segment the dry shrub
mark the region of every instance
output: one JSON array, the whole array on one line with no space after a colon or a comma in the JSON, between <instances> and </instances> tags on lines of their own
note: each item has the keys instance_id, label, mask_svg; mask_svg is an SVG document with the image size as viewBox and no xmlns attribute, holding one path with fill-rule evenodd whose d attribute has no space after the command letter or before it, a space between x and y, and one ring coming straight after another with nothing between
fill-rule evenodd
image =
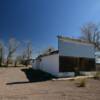
<instances>
[{"instance_id":1,"label":"dry shrub","mask_svg":"<svg viewBox=\"0 0 100 100\"><path fill-rule=\"evenodd\" d=\"M81 79L77 79L77 84L76 82L77 87L85 87L86 85L86 78L79 78Z\"/></svg>"},{"instance_id":2,"label":"dry shrub","mask_svg":"<svg viewBox=\"0 0 100 100\"><path fill-rule=\"evenodd\" d=\"M94 75L94 79L100 79L100 71L97 71Z\"/></svg>"}]
</instances>

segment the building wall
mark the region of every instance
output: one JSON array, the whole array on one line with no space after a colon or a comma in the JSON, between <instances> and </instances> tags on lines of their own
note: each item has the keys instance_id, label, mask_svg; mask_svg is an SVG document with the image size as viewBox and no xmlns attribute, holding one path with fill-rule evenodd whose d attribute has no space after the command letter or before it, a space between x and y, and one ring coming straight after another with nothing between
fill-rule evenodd
<instances>
[{"instance_id":1,"label":"building wall","mask_svg":"<svg viewBox=\"0 0 100 100\"><path fill-rule=\"evenodd\" d=\"M96 64L100 64L100 51L96 52L95 51L95 56Z\"/></svg>"},{"instance_id":2,"label":"building wall","mask_svg":"<svg viewBox=\"0 0 100 100\"><path fill-rule=\"evenodd\" d=\"M59 56L61 57L65 56L63 57L75 57L80 59L81 57L81 60L89 58L93 59L93 61L95 57L94 53L95 51L93 50L95 50L93 45L91 44L87 44L76 42L65 40L67 41L60 39L58 39L58 46L59 54L55 54L47 56L41 57L41 60L38 62L37 60L35 64L32 65L35 65L34 68L42 70L57 76L57 75L62 76L66 76L68 74L70 75L70 72L68 71L61 71L59 70L61 66L62 67L68 67L68 66L64 66L60 65L59 67L60 62L59 60ZM78 63L76 62L78 67L79 64L79 61L78 59ZM68 64L65 60L66 64L67 65L68 65ZM73 73L71 72L72 74L71 75L73 75ZM83 61L81 62L83 63ZM82 63L81 65L83 65ZM76 67L75 65L74 67ZM84 61L86 62L85 60Z\"/></svg>"},{"instance_id":3,"label":"building wall","mask_svg":"<svg viewBox=\"0 0 100 100\"><path fill-rule=\"evenodd\" d=\"M59 72L59 54L54 54L52 55L47 56L43 57L42 57L39 68L40 69L47 72L52 74L53 75L57 75Z\"/></svg>"},{"instance_id":4,"label":"building wall","mask_svg":"<svg viewBox=\"0 0 100 100\"><path fill-rule=\"evenodd\" d=\"M77 70L86 71L90 71L95 70L95 50L94 45L86 43L76 41L60 38L58 38L58 46L60 59L59 64L59 72L65 73L66 72L71 72L75 71L75 68L79 69Z\"/></svg>"},{"instance_id":5,"label":"building wall","mask_svg":"<svg viewBox=\"0 0 100 100\"><path fill-rule=\"evenodd\" d=\"M96 68L97 72L99 70L100 72L100 51L96 51L98 52L95 52L95 56Z\"/></svg>"},{"instance_id":6,"label":"building wall","mask_svg":"<svg viewBox=\"0 0 100 100\"><path fill-rule=\"evenodd\" d=\"M34 69L38 69L37 66L37 60L34 60L34 61L32 65L33 70Z\"/></svg>"},{"instance_id":7,"label":"building wall","mask_svg":"<svg viewBox=\"0 0 100 100\"><path fill-rule=\"evenodd\" d=\"M94 49L95 50L93 45L91 44L81 43L73 41L66 40L60 39L58 39L58 43L59 55L61 56L65 56L78 57L91 58L95 58L94 51L95 53Z\"/></svg>"}]
</instances>

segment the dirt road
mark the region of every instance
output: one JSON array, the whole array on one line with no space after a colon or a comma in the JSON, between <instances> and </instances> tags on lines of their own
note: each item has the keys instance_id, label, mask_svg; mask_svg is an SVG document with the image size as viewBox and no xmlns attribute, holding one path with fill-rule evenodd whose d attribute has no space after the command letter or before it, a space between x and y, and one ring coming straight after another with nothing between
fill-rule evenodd
<instances>
[{"instance_id":1,"label":"dirt road","mask_svg":"<svg viewBox=\"0 0 100 100\"><path fill-rule=\"evenodd\" d=\"M83 88L76 87L74 82L72 81L52 81L52 80L37 82L29 82L29 78L28 80L27 76L24 71L21 70L23 69L28 70L28 68L0 68L0 100L100 100L100 81L98 80L88 80L87 82L87 86ZM35 77L34 75L33 77Z\"/></svg>"}]
</instances>

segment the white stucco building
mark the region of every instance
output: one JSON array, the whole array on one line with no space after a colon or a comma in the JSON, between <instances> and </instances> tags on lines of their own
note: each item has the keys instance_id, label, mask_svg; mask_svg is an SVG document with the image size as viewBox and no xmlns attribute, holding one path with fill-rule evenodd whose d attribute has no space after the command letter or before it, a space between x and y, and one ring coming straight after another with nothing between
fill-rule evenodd
<instances>
[{"instance_id":1,"label":"white stucco building","mask_svg":"<svg viewBox=\"0 0 100 100\"><path fill-rule=\"evenodd\" d=\"M95 50L93 44L87 43L87 42L75 39L73 39L65 37L58 36L58 50L48 53L50 54L44 55L39 55L35 60L33 64L33 68L35 69L39 69L47 72L53 75L60 77L68 76L72 76L74 75L74 71L76 67L77 68L81 71L83 72L86 71L90 71L95 70L95 53L94 55Z\"/></svg>"},{"instance_id":2,"label":"white stucco building","mask_svg":"<svg viewBox=\"0 0 100 100\"><path fill-rule=\"evenodd\" d=\"M100 72L100 51L96 51L95 54L95 58L96 66L96 70L99 70Z\"/></svg>"}]
</instances>

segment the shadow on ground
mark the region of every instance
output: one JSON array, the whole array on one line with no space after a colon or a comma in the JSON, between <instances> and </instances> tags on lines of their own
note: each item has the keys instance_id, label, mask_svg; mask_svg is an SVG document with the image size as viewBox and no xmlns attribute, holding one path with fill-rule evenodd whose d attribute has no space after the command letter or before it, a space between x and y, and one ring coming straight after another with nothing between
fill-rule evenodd
<instances>
[{"instance_id":1,"label":"shadow on ground","mask_svg":"<svg viewBox=\"0 0 100 100\"><path fill-rule=\"evenodd\" d=\"M26 76L29 81L16 82L8 83L7 84L7 85L20 84L30 83L35 82L41 82L45 81L50 80L53 78L57 78L48 73L38 70L34 70L31 68L24 68L20 70L24 72Z\"/></svg>"},{"instance_id":2,"label":"shadow on ground","mask_svg":"<svg viewBox=\"0 0 100 100\"><path fill-rule=\"evenodd\" d=\"M38 82L50 80L53 78L55 78L55 77L48 73L38 70L34 70L31 68L27 69L21 69L26 75L30 83L31 82Z\"/></svg>"}]
</instances>

